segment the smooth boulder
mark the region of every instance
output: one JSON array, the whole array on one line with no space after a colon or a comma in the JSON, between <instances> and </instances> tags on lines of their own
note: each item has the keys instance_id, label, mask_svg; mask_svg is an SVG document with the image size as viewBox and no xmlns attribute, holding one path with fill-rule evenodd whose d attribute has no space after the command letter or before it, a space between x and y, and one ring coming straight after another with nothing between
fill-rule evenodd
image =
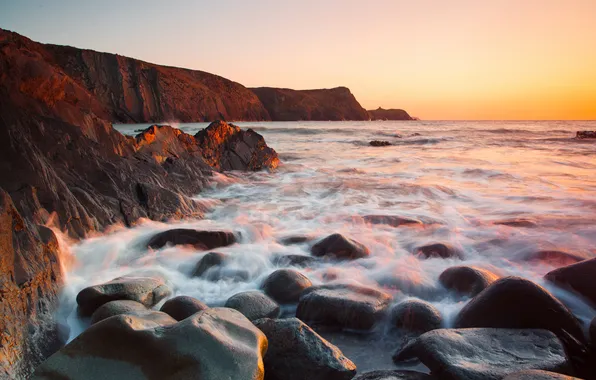
<instances>
[{"instance_id":1,"label":"smooth boulder","mask_svg":"<svg viewBox=\"0 0 596 380\"><path fill-rule=\"evenodd\" d=\"M200 277L204 275L208 271L212 268L224 265L228 257L227 255L219 252L209 252L203 256L197 263L191 274L192 277Z\"/></svg>"},{"instance_id":2,"label":"smooth boulder","mask_svg":"<svg viewBox=\"0 0 596 380\"><path fill-rule=\"evenodd\" d=\"M263 357L267 349L267 337L239 312L224 308L211 308L196 314L178 323L165 327L139 317L124 315L114 316L92 326L51 357L36 369L33 379L56 380L71 380L106 379L115 380L152 380L161 379L210 380L233 379L260 380L264 379Z\"/></svg>"},{"instance_id":3,"label":"smooth boulder","mask_svg":"<svg viewBox=\"0 0 596 380\"><path fill-rule=\"evenodd\" d=\"M455 258L462 259L463 255L461 251L452 246L448 244L440 243L436 243L418 247L414 250L414 254L419 257L426 259L433 258L444 258L442 259Z\"/></svg>"},{"instance_id":4,"label":"smooth boulder","mask_svg":"<svg viewBox=\"0 0 596 380\"><path fill-rule=\"evenodd\" d=\"M482 291L499 278L499 276L485 269L469 266L456 266L447 269L440 274L439 278L439 282L446 288L457 292L464 295L475 296Z\"/></svg>"},{"instance_id":5,"label":"smooth boulder","mask_svg":"<svg viewBox=\"0 0 596 380\"><path fill-rule=\"evenodd\" d=\"M392 358L398 363L417 358L430 369L433 375L446 380L499 380L508 375L522 370L537 369L560 372L569 370L569 365L565 350L560 340L551 331L540 329L515 329L474 328L470 329L439 329L427 332L408 344Z\"/></svg>"},{"instance_id":6,"label":"smooth boulder","mask_svg":"<svg viewBox=\"0 0 596 380\"><path fill-rule=\"evenodd\" d=\"M311 249L311 253L315 256L320 257L329 257L337 259L355 259L367 257L371 254L368 248L362 244L352 239L336 233L329 236L316 243Z\"/></svg>"},{"instance_id":7,"label":"smooth boulder","mask_svg":"<svg viewBox=\"0 0 596 380\"><path fill-rule=\"evenodd\" d=\"M297 303L304 290L312 286L312 282L303 274L293 269L279 269L270 274L265 280L261 287L264 292L275 301L282 304L293 303Z\"/></svg>"},{"instance_id":8,"label":"smooth boulder","mask_svg":"<svg viewBox=\"0 0 596 380\"><path fill-rule=\"evenodd\" d=\"M503 378L503 380L582 380L579 378L570 376L553 372L540 370L526 370L518 372L509 375Z\"/></svg>"},{"instance_id":9,"label":"smooth boulder","mask_svg":"<svg viewBox=\"0 0 596 380\"><path fill-rule=\"evenodd\" d=\"M115 301L111 301L99 307L91 316L91 324L94 324L113 316L118 315L130 315L140 317L144 319L153 321L161 325L169 325L175 323L177 321L167 314L149 309L139 302L127 300L119 300Z\"/></svg>"},{"instance_id":10,"label":"smooth boulder","mask_svg":"<svg viewBox=\"0 0 596 380\"><path fill-rule=\"evenodd\" d=\"M248 291L244 292L238 293L228 299L225 304L225 307L231 308L239 311L247 318L252 321L263 318L277 318L280 313L280 307L276 302L262 292L260 291Z\"/></svg>"},{"instance_id":11,"label":"smooth boulder","mask_svg":"<svg viewBox=\"0 0 596 380\"><path fill-rule=\"evenodd\" d=\"M412 371L408 370L376 370L357 375L353 380L435 380L436 378L431 375L425 373Z\"/></svg>"},{"instance_id":12,"label":"smooth boulder","mask_svg":"<svg viewBox=\"0 0 596 380\"><path fill-rule=\"evenodd\" d=\"M105 283L87 287L79 292L76 299L80 314L84 316L89 316L99 307L108 302L118 300L129 300L136 301L147 307L151 307L171 294L171 289L160 276L154 276L150 274L137 274L133 273Z\"/></svg>"},{"instance_id":13,"label":"smooth boulder","mask_svg":"<svg viewBox=\"0 0 596 380\"><path fill-rule=\"evenodd\" d=\"M269 347L264 359L266 376L268 380L348 380L353 378L356 373L356 365L342 354L340 349L330 343L297 318L287 319L259 319L253 323L267 336Z\"/></svg>"},{"instance_id":14,"label":"smooth boulder","mask_svg":"<svg viewBox=\"0 0 596 380\"><path fill-rule=\"evenodd\" d=\"M593 304L596 305L596 286L594 286L594 279L596 276L596 258L586 260L570 265L553 270L545 275L545 279L562 288L570 290L582 296L588 300Z\"/></svg>"},{"instance_id":15,"label":"smooth boulder","mask_svg":"<svg viewBox=\"0 0 596 380\"><path fill-rule=\"evenodd\" d=\"M187 296L178 296L168 300L164 303L160 309L160 311L166 313L177 321L181 321L185 319L198 312L208 309L208 306L195 298Z\"/></svg>"},{"instance_id":16,"label":"smooth boulder","mask_svg":"<svg viewBox=\"0 0 596 380\"><path fill-rule=\"evenodd\" d=\"M460 312L455 321L455 327L459 328L476 327L515 328L536 328L550 330L563 339L568 333L582 343L584 340L582 328L579 322L575 317L561 302L556 299L544 288L528 280L517 277L505 277L495 282L471 300Z\"/></svg>"},{"instance_id":17,"label":"smooth boulder","mask_svg":"<svg viewBox=\"0 0 596 380\"><path fill-rule=\"evenodd\" d=\"M147 243L147 247L154 249L158 249L168 245L193 245L196 249L205 250L228 246L236 243L236 237L231 231L203 231L192 229L186 229L180 228L178 229L173 229L161 232L153 236Z\"/></svg>"},{"instance_id":18,"label":"smooth boulder","mask_svg":"<svg viewBox=\"0 0 596 380\"><path fill-rule=\"evenodd\" d=\"M360 330L369 330L382 318L392 298L389 294L373 288L353 285L336 284L314 287L306 291L300 299L295 316L308 323Z\"/></svg>"},{"instance_id":19,"label":"smooth boulder","mask_svg":"<svg viewBox=\"0 0 596 380\"><path fill-rule=\"evenodd\" d=\"M424 301L413 299L409 299L395 306L390 313L391 317L391 322L393 326L415 332L422 333L440 328L443 322L442 314L430 303Z\"/></svg>"}]
</instances>

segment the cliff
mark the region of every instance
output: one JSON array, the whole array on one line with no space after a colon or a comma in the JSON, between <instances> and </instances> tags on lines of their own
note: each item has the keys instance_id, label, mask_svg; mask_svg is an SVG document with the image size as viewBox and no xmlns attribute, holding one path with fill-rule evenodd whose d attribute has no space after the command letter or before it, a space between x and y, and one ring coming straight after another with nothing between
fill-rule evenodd
<instances>
[{"instance_id":1,"label":"cliff","mask_svg":"<svg viewBox=\"0 0 596 380\"><path fill-rule=\"evenodd\" d=\"M303 90L298 90L264 87L251 89L258 97L268 112L272 121L318 120L324 121L359 120L369 120L369 116L367 112L358 102L348 88L340 87L329 89Z\"/></svg>"},{"instance_id":2,"label":"cliff","mask_svg":"<svg viewBox=\"0 0 596 380\"><path fill-rule=\"evenodd\" d=\"M369 110L368 112L371 120L414 120L405 110L399 109L384 109L380 107L375 110Z\"/></svg>"}]
</instances>

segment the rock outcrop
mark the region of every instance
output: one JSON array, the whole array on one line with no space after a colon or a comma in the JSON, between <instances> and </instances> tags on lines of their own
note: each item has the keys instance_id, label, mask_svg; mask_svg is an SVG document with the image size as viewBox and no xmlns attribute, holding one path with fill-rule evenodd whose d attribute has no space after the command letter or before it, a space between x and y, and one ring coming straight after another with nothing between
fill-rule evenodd
<instances>
[{"instance_id":1,"label":"rock outcrop","mask_svg":"<svg viewBox=\"0 0 596 380\"><path fill-rule=\"evenodd\" d=\"M340 87L329 89L297 90L281 88L260 87L251 89L258 97L268 112L272 121L284 121L311 120L330 121L353 120L369 120L368 112L360 105L348 88L344 87Z\"/></svg>"},{"instance_id":2,"label":"rock outcrop","mask_svg":"<svg viewBox=\"0 0 596 380\"><path fill-rule=\"evenodd\" d=\"M414 120L405 110L401 109L384 109L380 107L375 110L369 110L367 111L370 117L370 120Z\"/></svg>"},{"instance_id":3,"label":"rock outcrop","mask_svg":"<svg viewBox=\"0 0 596 380\"><path fill-rule=\"evenodd\" d=\"M579 139L596 139L596 131L578 131L576 134L576 138Z\"/></svg>"}]
</instances>

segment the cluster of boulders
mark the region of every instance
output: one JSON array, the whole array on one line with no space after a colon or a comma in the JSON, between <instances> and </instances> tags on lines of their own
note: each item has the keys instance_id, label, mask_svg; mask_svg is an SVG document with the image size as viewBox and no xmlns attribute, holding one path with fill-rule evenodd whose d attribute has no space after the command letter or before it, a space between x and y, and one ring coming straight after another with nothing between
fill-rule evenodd
<instances>
[{"instance_id":1,"label":"cluster of boulders","mask_svg":"<svg viewBox=\"0 0 596 380\"><path fill-rule=\"evenodd\" d=\"M137 272L83 289L77 296L79 313L90 317L91 326L37 369L36 379L78 379L83 372L87 378L166 379L361 379L558 379L589 378L596 373L596 355L577 318L547 290L531 281L517 277L500 277L487 269L463 265L447 268L437 280L447 289L472 300L457 314L452 328L445 328L446 321L440 311L430 303L412 297L395 303L391 293L371 287L344 283L316 285L299 269L324 261L355 260L366 258L370 253L368 248L352 238L339 234L333 234L311 245L312 261L297 259L301 255L276 256L271 259L284 264L295 262L290 268L277 269L263 279L260 289L241 292L230 297L223 307L209 307L199 300L186 296L170 297L159 310L154 309L173 293L166 280L153 271ZM330 329L366 333L385 323L408 336L409 340L392 355L397 365L419 361L430 370L430 374L399 370L384 370L358 374L356 366L340 349L315 332ZM225 231L195 231L176 229L156 234L147 244L148 249L178 244L192 245L206 250L232 244L235 234ZM596 270L596 258L554 270L545 276L547 280L596 302L596 294L589 275ZM208 279L222 279L227 255L210 251L199 260L192 275ZM413 249L412 254L424 259L437 258L459 259L464 256L461 250L444 243L435 243ZM281 310L295 304L295 316ZM592 341L596 338L596 321L591 325ZM100 363L112 363L106 369ZM233 274L225 279L236 280Z\"/></svg>"}]
</instances>

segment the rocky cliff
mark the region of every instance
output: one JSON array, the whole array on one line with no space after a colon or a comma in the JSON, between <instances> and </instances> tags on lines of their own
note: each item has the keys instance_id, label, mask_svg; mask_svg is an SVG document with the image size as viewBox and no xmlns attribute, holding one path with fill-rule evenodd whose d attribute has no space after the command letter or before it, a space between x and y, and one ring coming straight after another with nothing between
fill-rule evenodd
<instances>
[{"instance_id":1,"label":"rocky cliff","mask_svg":"<svg viewBox=\"0 0 596 380\"><path fill-rule=\"evenodd\" d=\"M405 110L399 109L384 109L380 107L375 110L369 110L368 112L371 120L414 120Z\"/></svg>"},{"instance_id":2,"label":"rocky cliff","mask_svg":"<svg viewBox=\"0 0 596 380\"><path fill-rule=\"evenodd\" d=\"M258 97L267 110L272 120L277 121L318 120L324 121L359 120L369 120L369 116L367 112L358 102L348 88L344 87L339 87L331 89L301 90L296 90L279 88L261 87L259 88L250 88Z\"/></svg>"}]
</instances>

